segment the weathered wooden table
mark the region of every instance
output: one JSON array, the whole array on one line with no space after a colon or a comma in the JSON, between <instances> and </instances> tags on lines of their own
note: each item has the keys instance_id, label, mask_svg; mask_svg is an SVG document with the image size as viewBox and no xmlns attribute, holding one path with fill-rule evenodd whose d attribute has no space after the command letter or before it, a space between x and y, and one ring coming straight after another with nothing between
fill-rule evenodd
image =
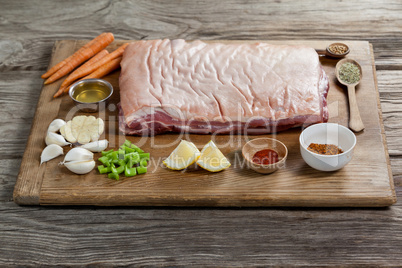
<instances>
[{"instance_id":1,"label":"weathered wooden table","mask_svg":"<svg viewBox=\"0 0 402 268\"><path fill-rule=\"evenodd\" d=\"M0 1L0 123L0 161L2 166L0 176L0 265L143 265L255 266L282 265L368 265L397 266L402 264L402 221L401 190L402 178L400 138L402 134L401 96L402 58L402 5L399 0L378 2L374 1L345 2L323 1L277 1L273 2L251 1L204 1L200 2L168 1L97 1L92 3L80 1L5 1ZM120 207L103 208L93 207L59 207L17 206L11 198L43 81L40 77L47 67L54 41L64 39L89 39L104 31L112 31L118 39L144 39L167 38L202 39L292 40L296 39L317 40L367 40L373 45L384 122L398 202L389 208L379 209L348 209L256 208L252 209Z\"/></svg>"}]
</instances>

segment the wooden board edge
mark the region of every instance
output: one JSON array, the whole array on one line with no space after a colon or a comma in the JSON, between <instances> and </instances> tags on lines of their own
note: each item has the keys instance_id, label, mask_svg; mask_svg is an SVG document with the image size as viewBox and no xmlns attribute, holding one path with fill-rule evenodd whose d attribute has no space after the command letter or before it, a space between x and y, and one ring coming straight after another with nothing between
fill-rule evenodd
<instances>
[{"instance_id":1,"label":"wooden board edge","mask_svg":"<svg viewBox=\"0 0 402 268\"><path fill-rule=\"evenodd\" d=\"M44 121L42 117L45 113L47 109L40 109L41 105L41 102L48 101L49 98L52 98L53 91L60 86L61 81L58 81L50 85L42 85L41 91L36 108L30 131L20 167L13 193L13 201L19 205L40 205L40 193L43 180L44 168L40 165L32 167L32 162L34 158L35 154L26 148L31 148L36 141L33 133L37 133L40 123ZM60 45L62 45L64 40L61 40L54 43L50 60L48 67L49 68L62 60L55 57ZM61 102L61 99L55 99L53 104L60 106ZM52 120L48 116L47 120ZM43 137L43 142L45 137Z\"/></svg>"},{"instance_id":2,"label":"wooden board edge","mask_svg":"<svg viewBox=\"0 0 402 268\"><path fill-rule=\"evenodd\" d=\"M168 194L165 196L148 194L133 194L128 189L125 193L121 193L120 198L113 197L107 192L107 188L99 190L95 195L93 192L83 191L76 192L68 198L60 198L60 194L49 190L41 194L40 205L52 206L73 205L100 206L141 206L170 207L243 207L312 207L317 208L324 207L328 208L345 207L365 208L372 207L387 207L392 205L393 199L390 195L379 197L368 196L358 197L342 197L341 199L325 198L318 203L301 195L297 198L285 201L262 196L250 198L250 196L234 199L229 195L224 195L219 197L212 195L204 195L196 198L192 196L185 195L171 199ZM122 195L126 198L121 199Z\"/></svg>"},{"instance_id":3,"label":"wooden board edge","mask_svg":"<svg viewBox=\"0 0 402 268\"><path fill-rule=\"evenodd\" d=\"M378 81L376 71L374 55L373 49L373 45L369 42L369 46L372 63L373 70L373 74L375 86L377 93L376 95L377 99L378 112L379 114L380 126L381 134L383 142L388 171L390 187L391 187L391 191L392 195L388 198L390 198L390 205L394 204L398 201L397 200L394 183L390 160L389 156L387 143L384 125L383 122L382 110L381 105L380 96L378 86Z\"/></svg>"}]
</instances>

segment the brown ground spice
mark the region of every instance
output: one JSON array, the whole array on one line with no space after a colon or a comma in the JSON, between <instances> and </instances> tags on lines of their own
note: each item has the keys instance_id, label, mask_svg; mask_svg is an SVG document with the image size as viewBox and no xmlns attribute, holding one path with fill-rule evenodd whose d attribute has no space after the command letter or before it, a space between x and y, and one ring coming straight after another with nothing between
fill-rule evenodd
<instances>
[{"instance_id":1,"label":"brown ground spice","mask_svg":"<svg viewBox=\"0 0 402 268\"><path fill-rule=\"evenodd\" d=\"M329 144L323 144L311 143L308 147L307 149L315 153L325 155L334 155L343 153L343 150L336 146L337 145Z\"/></svg>"}]
</instances>

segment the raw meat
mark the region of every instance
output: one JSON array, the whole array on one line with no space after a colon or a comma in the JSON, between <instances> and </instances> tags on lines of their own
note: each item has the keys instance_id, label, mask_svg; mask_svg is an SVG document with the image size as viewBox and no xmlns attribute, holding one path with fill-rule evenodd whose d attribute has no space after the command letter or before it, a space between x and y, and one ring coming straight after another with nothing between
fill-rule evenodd
<instances>
[{"instance_id":1,"label":"raw meat","mask_svg":"<svg viewBox=\"0 0 402 268\"><path fill-rule=\"evenodd\" d=\"M207 43L200 41L187 42L183 40L152 40L132 42L125 50L121 64L120 87L120 128L123 133L130 135L154 135L166 132L185 132L203 134L213 133L224 134L234 133L247 134L259 134L272 133L299 126L328 121L328 112L326 98L329 87L328 79L319 61L318 55L313 48L302 46L280 46L263 43L229 43Z\"/></svg>"}]
</instances>

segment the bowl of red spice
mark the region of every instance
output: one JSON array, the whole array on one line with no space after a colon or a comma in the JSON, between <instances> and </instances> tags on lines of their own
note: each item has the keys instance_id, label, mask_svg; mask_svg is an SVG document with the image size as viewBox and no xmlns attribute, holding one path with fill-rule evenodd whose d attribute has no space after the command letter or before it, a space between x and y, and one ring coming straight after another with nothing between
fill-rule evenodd
<instances>
[{"instance_id":1,"label":"bowl of red spice","mask_svg":"<svg viewBox=\"0 0 402 268\"><path fill-rule=\"evenodd\" d=\"M272 173L281 168L283 168L288 154L287 147L283 143L278 140L270 138L258 138L251 140L244 145L242 149L242 154L249 168L259 173L266 174Z\"/></svg>"},{"instance_id":2,"label":"bowl of red spice","mask_svg":"<svg viewBox=\"0 0 402 268\"><path fill-rule=\"evenodd\" d=\"M311 167L321 171L333 171L341 169L352 160L353 152L356 142L356 136L351 130L341 125L333 123L323 123L310 126L303 130L299 138L301 155L305 162Z\"/></svg>"}]
</instances>

